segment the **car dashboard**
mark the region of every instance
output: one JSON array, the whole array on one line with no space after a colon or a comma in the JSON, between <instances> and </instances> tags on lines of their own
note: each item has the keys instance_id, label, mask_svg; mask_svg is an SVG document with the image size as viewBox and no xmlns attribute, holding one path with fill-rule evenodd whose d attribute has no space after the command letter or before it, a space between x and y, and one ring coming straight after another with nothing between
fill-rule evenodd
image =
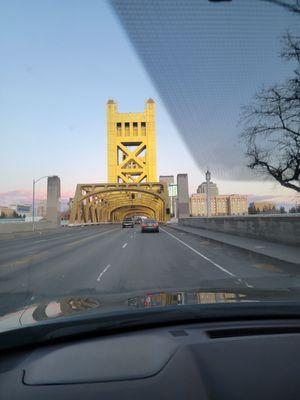
<instances>
[{"instance_id":1,"label":"car dashboard","mask_svg":"<svg viewBox=\"0 0 300 400\"><path fill-rule=\"evenodd\" d=\"M144 329L98 337L94 337L3 352L0 361L0 400L13 399L122 399L240 399L296 399L300 397L300 321L295 319L283 320L224 322L178 325L148 329Z\"/></svg>"}]
</instances>

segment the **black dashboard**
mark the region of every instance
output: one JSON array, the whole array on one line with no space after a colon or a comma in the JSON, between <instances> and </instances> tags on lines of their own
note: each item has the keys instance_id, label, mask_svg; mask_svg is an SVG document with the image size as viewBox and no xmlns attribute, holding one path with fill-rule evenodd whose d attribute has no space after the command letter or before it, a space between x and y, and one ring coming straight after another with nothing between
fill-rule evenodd
<instances>
[{"instance_id":1,"label":"black dashboard","mask_svg":"<svg viewBox=\"0 0 300 400\"><path fill-rule=\"evenodd\" d=\"M33 347L3 352L0 359L0 399L87 399L229 399L248 400L259 399L300 399L300 321L295 319L204 323L138 330L130 332Z\"/></svg>"}]
</instances>

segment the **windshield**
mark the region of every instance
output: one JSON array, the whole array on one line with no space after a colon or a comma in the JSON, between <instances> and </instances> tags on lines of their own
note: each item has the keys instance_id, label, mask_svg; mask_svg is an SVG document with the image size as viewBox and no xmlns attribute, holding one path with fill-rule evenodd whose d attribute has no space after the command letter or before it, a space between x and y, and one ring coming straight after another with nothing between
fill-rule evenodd
<instances>
[{"instance_id":1,"label":"windshield","mask_svg":"<svg viewBox=\"0 0 300 400\"><path fill-rule=\"evenodd\" d=\"M128 315L138 308L147 316L151 308L202 306L219 303L226 311L235 303L259 304L299 302L300 284L300 6L297 0L234 0L230 1L190 0L127 0L52 2L2 0L0 22L1 39L0 92L1 173L0 178L0 332L14 326L76 315L115 313L127 311Z\"/></svg>"}]
</instances>

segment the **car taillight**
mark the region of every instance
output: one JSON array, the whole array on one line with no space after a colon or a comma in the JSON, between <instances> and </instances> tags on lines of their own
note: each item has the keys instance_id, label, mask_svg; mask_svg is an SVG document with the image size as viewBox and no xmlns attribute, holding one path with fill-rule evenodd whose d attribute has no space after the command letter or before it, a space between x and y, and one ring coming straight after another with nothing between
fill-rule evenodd
<instances>
[{"instance_id":1,"label":"car taillight","mask_svg":"<svg viewBox=\"0 0 300 400\"><path fill-rule=\"evenodd\" d=\"M146 224L142 224L142 227L146 227Z\"/></svg>"}]
</instances>

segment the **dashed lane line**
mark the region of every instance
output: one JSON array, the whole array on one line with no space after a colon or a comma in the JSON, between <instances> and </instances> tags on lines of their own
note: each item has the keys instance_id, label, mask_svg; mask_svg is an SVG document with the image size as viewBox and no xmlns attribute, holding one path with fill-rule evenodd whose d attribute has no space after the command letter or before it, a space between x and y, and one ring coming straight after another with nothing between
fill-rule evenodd
<instances>
[{"instance_id":1,"label":"dashed lane line","mask_svg":"<svg viewBox=\"0 0 300 400\"><path fill-rule=\"evenodd\" d=\"M100 282L101 278L104 274L111 266L109 263L103 270L104 271L100 272L99 276L97 277L97 281Z\"/></svg>"}]
</instances>

